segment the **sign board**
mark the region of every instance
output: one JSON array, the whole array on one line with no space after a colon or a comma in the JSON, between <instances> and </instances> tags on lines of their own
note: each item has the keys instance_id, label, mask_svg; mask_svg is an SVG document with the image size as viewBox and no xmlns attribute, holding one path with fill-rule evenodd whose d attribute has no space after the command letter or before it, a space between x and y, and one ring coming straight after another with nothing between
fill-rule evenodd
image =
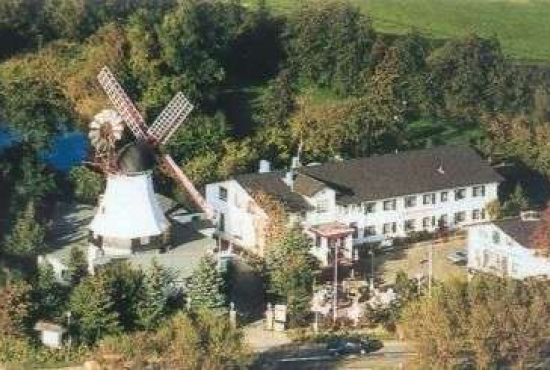
<instances>
[{"instance_id":1,"label":"sign board","mask_svg":"<svg viewBox=\"0 0 550 370\"><path fill-rule=\"evenodd\" d=\"M287 310L286 305L277 304L274 308L275 313L274 318L275 316L275 321L278 322L285 323L287 319L287 315L286 310Z\"/></svg>"}]
</instances>

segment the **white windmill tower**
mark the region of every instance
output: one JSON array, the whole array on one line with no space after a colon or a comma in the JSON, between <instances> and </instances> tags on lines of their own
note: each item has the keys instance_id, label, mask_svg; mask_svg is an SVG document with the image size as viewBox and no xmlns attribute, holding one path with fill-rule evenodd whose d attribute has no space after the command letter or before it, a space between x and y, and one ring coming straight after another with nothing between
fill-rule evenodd
<instances>
[{"instance_id":1,"label":"white windmill tower","mask_svg":"<svg viewBox=\"0 0 550 370\"><path fill-rule=\"evenodd\" d=\"M169 222L164 215L153 190L152 169L158 164L189 194L191 198L210 220L215 220L215 213L170 156L161 152L161 148L180 126L194 107L180 91L151 125L147 126L141 115L108 68L104 67L98 76L99 81L117 112L105 111L97 115L91 126L90 138L96 149L96 154L107 180L106 189L98 204L97 212L90 226L90 243L88 257L90 268L93 269L94 261L103 256L123 256L142 251L164 247L168 241ZM113 145L121 135L120 123L124 121L136 140L116 152Z\"/></svg>"}]
</instances>

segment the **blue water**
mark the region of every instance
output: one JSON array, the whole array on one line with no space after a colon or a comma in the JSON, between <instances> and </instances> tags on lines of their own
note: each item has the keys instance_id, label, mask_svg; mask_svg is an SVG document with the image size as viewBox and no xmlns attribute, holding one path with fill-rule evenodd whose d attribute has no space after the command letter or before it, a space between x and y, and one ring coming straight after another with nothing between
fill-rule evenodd
<instances>
[{"instance_id":1,"label":"blue water","mask_svg":"<svg viewBox=\"0 0 550 370\"><path fill-rule=\"evenodd\" d=\"M88 149L88 142L85 134L79 131L73 131L60 134L55 138L51 149L43 154L44 160L49 163L55 168L61 171L67 171L74 166L79 165L85 159ZM5 130L0 130L0 151L5 148L17 142L17 136Z\"/></svg>"}]
</instances>

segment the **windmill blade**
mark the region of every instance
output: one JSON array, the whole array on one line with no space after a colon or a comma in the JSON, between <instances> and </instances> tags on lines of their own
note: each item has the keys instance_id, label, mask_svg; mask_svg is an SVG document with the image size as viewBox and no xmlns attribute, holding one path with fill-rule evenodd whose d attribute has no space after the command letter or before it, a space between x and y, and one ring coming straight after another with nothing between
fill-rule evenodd
<instances>
[{"instance_id":1,"label":"windmill blade","mask_svg":"<svg viewBox=\"0 0 550 370\"><path fill-rule=\"evenodd\" d=\"M183 190L188 193L191 198L196 205L205 213L208 219L215 221L216 215L213 209L209 206L204 198L195 187L189 179L183 172L180 167L176 164L170 155L166 154L161 156L161 161L162 165L169 173Z\"/></svg>"},{"instance_id":2,"label":"windmill blade","mask_svg":"<svg viewBox=\"0 0 550 370\"><path fill-rule=\"evenodd\" d=\"M97 78L109 98L115 109L116 109L136 138L146 140L147 138L145 131L147 127L143 118L139 112L118 82L110 70L105 66L100 72Z\"/></svg>"},{"instance_id":3,"label":"windmill blade","mask_svg":"<svg viewBox=\"0 0 550 370\"><path fill-rule=\"evenodd\" d=\"M147 131L148 136L152 138L155 142L165 144L187 117L193 109L194 107L185 96L182 92L178 92L165 109L161 113Z\"/></svg>"}]
</instances>

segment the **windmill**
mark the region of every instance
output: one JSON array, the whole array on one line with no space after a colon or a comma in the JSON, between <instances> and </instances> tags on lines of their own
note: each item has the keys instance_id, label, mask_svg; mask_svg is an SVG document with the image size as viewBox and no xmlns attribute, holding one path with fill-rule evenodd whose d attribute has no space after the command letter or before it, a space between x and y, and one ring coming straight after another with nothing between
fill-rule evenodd
<instances>
[{"instance_id":1,"label":"windmill","mask_svg":"<svg viewBox=\"0 0 550 370\"><path fill-rule=\"evenodd\" d=\"M105 66L98 75L98 80L116 111L104 111L96 116L90 127L90 138L96 150L96 158L103 159L101 167L107 178L106 190L99 202L97 212L90 226L90 247L88 257L91 261L105 254L112 255L125 255L139 251L157 248L167 243L169 223L161 209L153 189L152 171L157 164L182 188L205 214L207 218L215 222L215 213L189 179L176 164L170 155L163 152L163 147L185 120L194 107L181 92L177 93L172 100L150 126L148 125L109 69ZM134 141L117 150L115 144L122 134L120 127L122 120L134 136Z\"/></svg>"}]
</instances>

